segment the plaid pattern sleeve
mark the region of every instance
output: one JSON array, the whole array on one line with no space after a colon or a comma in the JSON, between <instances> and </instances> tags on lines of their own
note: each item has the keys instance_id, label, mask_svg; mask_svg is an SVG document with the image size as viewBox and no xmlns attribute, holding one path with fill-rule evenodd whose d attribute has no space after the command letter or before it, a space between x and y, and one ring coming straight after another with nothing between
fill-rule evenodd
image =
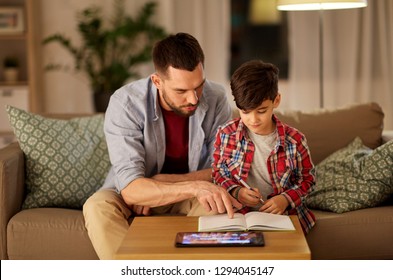
<instances>
[{"instance_id":1,"label":"plaid pattern sleeve","mask_svg":"<svg viewBox=\"0 0 393 280\"><path fill-rule=\"evenodd\" d=\"M311 159L309 150L305 136L300 132L294 128L284 125L276 118L277 128L280 144L276 149L275 153L271 155L268 161L268 167L273 186L277 193L285 196L289 203L289 214L297 214L304 231L307 232L315 225L315 218L311 211L307 209L304 203L307 195L313 188L315 184L315 170Z\"/></svg>"},{"instance_id":2,"label":"plaid pattern sleeve","mask_svg":"<svg viewBox=\"0 0 393 280\"><path fill-rule=\"evenodd\" d=\"M251 145L243 138L243 127L239 119L234 119L218 129L214 146L212 169L212 177L214 183L223 187L229 192L234 188L238 187L239 185L236 180L233 179L233 174L239 174L243 173L247 174L251 165L252 155L250 156L248 152L253 151L253 145Z\"/></svg>"}]
</instances>

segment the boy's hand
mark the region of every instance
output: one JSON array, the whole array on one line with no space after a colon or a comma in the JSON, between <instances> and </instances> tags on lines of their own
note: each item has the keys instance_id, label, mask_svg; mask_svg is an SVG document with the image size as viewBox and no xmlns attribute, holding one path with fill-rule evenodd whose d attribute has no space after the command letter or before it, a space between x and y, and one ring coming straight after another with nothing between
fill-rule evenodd
<instances>
[{"instance_id":1,"label":"boy's hand","mask_svg":"<svg viewBox=\"0 0 393 280\"><path fill-rule=\"evenodd\" d=\"M283 214L288 206L289 204L288 200L282 195L276 195L264 202L266 203L258 210L261 212L263 212L275 214Z\"/></svg>"},{"instance_id":2,"label":"boy's hand","mask_svg":"<svg viewBox=\"0 0 393 280\"><path fill-rule=\"evenodd\" d=\"M262 198L262 197L258 189L257 188L249 189L243 187L239 190L238 197L238 201L242 203L242 204L250 207L254 207L261 203L260 198Z\"/></svg>"}]
</instances>

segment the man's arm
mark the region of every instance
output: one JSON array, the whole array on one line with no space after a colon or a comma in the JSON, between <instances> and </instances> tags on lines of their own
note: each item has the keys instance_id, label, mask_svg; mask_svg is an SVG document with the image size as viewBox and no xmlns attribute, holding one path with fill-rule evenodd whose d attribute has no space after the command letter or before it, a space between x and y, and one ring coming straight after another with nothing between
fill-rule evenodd
<instances>
[{"instance_id":1,"label":"man's arm","mask_svg":"<svg viewBox=\"0 0 393 280\"><path fill-rule=\"evenodd\" d=\"M125 202L131 207L134 205L151 207L155 207L175 203L189 198L196 197L206 211L212 211L220 213L228 212L229 217L233 217L233 205L236 207L241 207L238 202L233 200L231 196L226 191L210 182L210 169L203 170L180 175L161 174L154 177L156 178L139 178L130 183L127 187L122 190L121 194Z\"/></svg>"},{"instance_id":2,"label":"man's arm","mask_svg":"<svg viewBox=\"0 0 393 280\"><path fill-rule=\"evenodd\" d=\"M202 169L204 170L200 170L183 174L158 174L152 177L153 179L164 182L178 182L187 181L202 180L211 182L212 181L211 174L211 169Z\"/></svg>"}]
</instances>

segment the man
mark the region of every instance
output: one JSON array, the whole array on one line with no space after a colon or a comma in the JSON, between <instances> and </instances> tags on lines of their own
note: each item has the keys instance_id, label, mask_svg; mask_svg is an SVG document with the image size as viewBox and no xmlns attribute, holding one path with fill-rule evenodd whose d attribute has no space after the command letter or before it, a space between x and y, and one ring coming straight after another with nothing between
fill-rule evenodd
<instances>
[{"instance_id":1,"label":"man","mask_svg":"<svg viewBox=\"0 0 393 280\"><path fill-rule=\"evenodd\" d=\"M83 210L89 236L100 259L111 259L118 248L128 229L132 214L143 215L170 213L180 213L194 216L209 213L228 213L229 217L233 217L233 207L241 208L240 204L223 189L218 187L211 182L211 159L217 127L231 118L231 111L223 87L205 79L204 71L204 54L197 40L189 34L179 33L170 36L157 43L153 50L153 61L156 72L149 77L126 85L115 92L112 96L106 112L104 129L107 141L112 167L103 188L88 199Z\"/></svg>"}]
</instances>

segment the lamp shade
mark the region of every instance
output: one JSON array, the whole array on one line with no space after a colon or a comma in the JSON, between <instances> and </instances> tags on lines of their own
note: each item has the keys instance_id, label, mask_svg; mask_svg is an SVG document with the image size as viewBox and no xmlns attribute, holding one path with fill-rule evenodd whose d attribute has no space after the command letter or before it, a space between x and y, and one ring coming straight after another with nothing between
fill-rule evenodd
<instances>
[{"instance_id":1,"label":"lamp shade","mask_svg":"<svg viewBox=\"0 0 393 280\"><path fill-rule=\"evenodd\" d=\"M276 0L251 0L250 4L249 13L249 17L250 23L255 24L279 24L281 19L281 13L276 7Z\"/></svg>"},{"instance_id":2,"label":"lamp shade","mask_svg":"<svg viewBox=\"0 0 393 280\"><path fill-rule=\"evenodd\" d=\"M277 9L284 11L294 11L317 10L327 10L340 9L361 8L367 6L367 0L325 0L321 1L313 0L277 0Z\"/></svg>"}]
</instances>

